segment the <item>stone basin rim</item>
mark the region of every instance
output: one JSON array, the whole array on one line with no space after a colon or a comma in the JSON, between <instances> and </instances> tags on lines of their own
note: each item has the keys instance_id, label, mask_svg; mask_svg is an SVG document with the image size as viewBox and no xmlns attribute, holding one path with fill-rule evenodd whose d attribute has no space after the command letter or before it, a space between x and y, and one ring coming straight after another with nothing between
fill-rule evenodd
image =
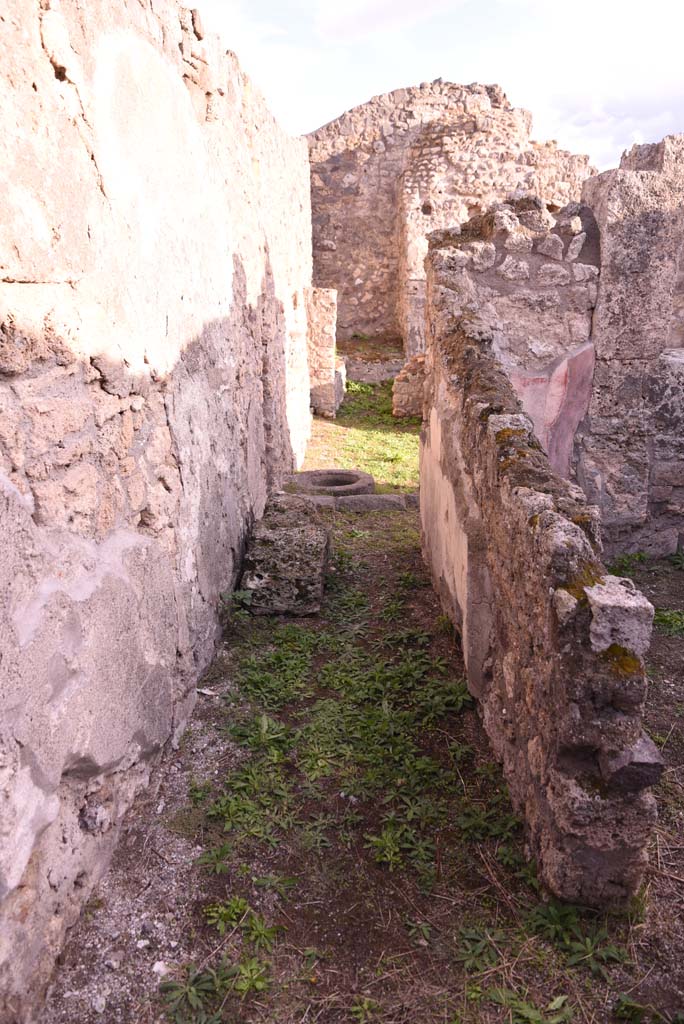
<instances>
[{"instance_id":1,"label":"stone basin rim","mask_svg":"<svg viewBox=\"0 0 684 1024\"><path fill-rule=\"evenodd\" d=\"M371 494L375 492L375 481L371 475L358 470L345 470L332 468L326 469L303 471L290 475L286 484L286 489L294 493L328 495L340 495Z\"/></svg>"}]
</instances>

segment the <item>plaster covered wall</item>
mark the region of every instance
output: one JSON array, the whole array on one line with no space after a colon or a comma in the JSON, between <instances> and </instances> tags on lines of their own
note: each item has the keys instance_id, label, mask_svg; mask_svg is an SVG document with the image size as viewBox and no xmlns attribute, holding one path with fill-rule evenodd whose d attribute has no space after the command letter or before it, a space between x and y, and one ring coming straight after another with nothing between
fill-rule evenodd
<instances>
[{"instance_id":1,"label":"plaster covered wall","mask_svg":"<svg viewBox=\"0 0 684 1024\"><path fill-rule=\"evenodd\" d=\"M505 343L487 323L463 308L464 275L468 275L461 237L436 232L428 259L426 386L426 420L421 441L420 486L424 553L446 610L460 629L470 689L479 701L482 717L496 756L502 761L513 802L525 818L531 848L544 882L561 898L592 905L622 903L639 888L646 864L647 846L655 818L655 801L647 789L663 771L659 753L642 728L641 714L647 689L642 658L649 646L653 609L631 582L608 575L600 562L599 511L587 503L581 489L554 474L498 356Z\"/></svg>"},{"instance_id":2,"label":"plaster covered wall","mask_svg":"<svg viewBox=\"0 0 684 1024\"><path fill-rule=\"evenodd\" d=\"M218 593L234 583L246 530L274 484L301 460L310 425L305 293L312 281L307 143L283 135L234 58L205 36L198 17L166 0L43 0L33 5L7 0L0 16L4 45L0 192L0 623L0 1020L28 1020L63 937L108 861L122 815L148 777L150 761L168 739L179 734L193 705L195 681L214 651Z\"/></svg>"},{"instance_id":3,"label":"plaster covered wall","mask_svg":"<svg viewBox=\"0 0 684 1024\"><path fill-rule=\"evenodd\" d=\"M600 507L609 550L643 550L656 554L671 553L684 542L684 136L669 136L657 144L636 146L623 157L620 167L588 180L584 189L584 201L592 207L600 228L602 253L600 286L593 324L596 365L589 413L578 446L578 477L590 500Z\"/></svg>"},{"instance_id":4,"label":"plaster covered wall","mask_svg":"<svg viewBox=\"0 0 684 1024\"><path fill-rule=\"evenodd\" d=\"M558 207L579 196L582 181L590 173L587 158L559 151L553 143L540 144L530 140L531 119L528 112L512 108L499 86L462 85L437 81L375 97L310 135L315 284L338 289L338 337L347 339L354 333L403 338L408 356L423 350L425 236L431 231L459 223L515 190L533 191Z\"/></svg>"}]
</instances>

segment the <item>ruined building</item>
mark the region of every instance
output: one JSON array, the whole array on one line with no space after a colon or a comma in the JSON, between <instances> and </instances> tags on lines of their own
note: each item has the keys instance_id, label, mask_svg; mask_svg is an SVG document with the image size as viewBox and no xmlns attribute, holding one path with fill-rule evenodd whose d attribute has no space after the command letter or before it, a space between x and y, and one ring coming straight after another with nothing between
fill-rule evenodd
<instances>
[{"instance_id":1,"label":"ruined building","mask_svg":"<svg viewBox=\"0 0 684 1024\"><path fill-rule=\"evenodd\" d=\"M232 55L204 34L199 17L169 0L7 3L1 20L4 37L0 260L0 1021L28 1020L69 927L106 867L122 821L164 745L177 741L193 709L195 683L215 650L219 593L235 585L248 532L285 473L302 463L312 412L334 415L344 381L334 341L358 333L402 340L407 357L425 359L412 377L425 411L421 500L426 555L447 610L462 630L470 682L518 807L524 811L544 879L559 895L601 903L620 902L639 884L655 810L648 788L661 771L658 756L642 733L643 662L653 614L647 601L601 568L600 533L612 550L674 551L680 543L684 508L684 285L679 263L684 241L684 137L634 149L616 170L594 177L586 160L530 140L530 115L511 107L499 87L434 83L377 97L303 140L285 136Z\"/></svg>"},{"instance_id":2,"label":"ruined building","mask_svg":"<svg viewBox=\"0 0 684 1024\"><path fill-rule=\"evenodd\" d=\"M338 336L345 339L356 333L401 338L408 357L424 350L425 259L429 232L462 222L515 190L538 194L558 208L579 197L583 180L591 173L587 158L559 151L553 143L541 144L530 141L531 118L528 112L511 107L499 86L461 86L439 80L374 98L313 133L309 138L312 180L314 279L316 286L338 289Z\"/></svg>"},{"instance_id":3,"label":"ruined building","mask_svg":"<svg viewBox=\"0 0 684 1024\"><path fill-rule=\"evenodd\" d=\"M549 238L538 242L532 264L526 258L533 240L512 238L499 259L485 236L470 228L474 268L493 270L467 298L467 311L492 319L496 347L556 469L580 483L590 501L600 507L606 548L667 553L678 549L684 505L684 480L681 475L682 291L679 264L682 235L682 138L669 137L659 144L636 147L623 157L620 169L595 176L586 159L530 140L530 114L512 108L498 86L458 86L438 81L380 96L342 116L309 136L312 182L314 283L338 290L338 338L356 334L401 339L408 361L399 400L412 412L422 405L426 273L424 265L430 232L463 224L505 199L535 196L543 205Z\"/></svg>"}]
</instances>

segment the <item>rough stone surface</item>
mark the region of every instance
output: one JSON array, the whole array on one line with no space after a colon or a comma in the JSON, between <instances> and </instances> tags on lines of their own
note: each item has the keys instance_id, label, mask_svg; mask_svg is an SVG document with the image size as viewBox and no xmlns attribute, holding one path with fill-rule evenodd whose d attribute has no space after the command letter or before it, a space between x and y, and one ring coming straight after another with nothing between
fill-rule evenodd
<instances>
[{"instance_id":1,"label":"rough stone surface","mask_svg":"<svg viewBox=\"0 0 684 1024\"><path fill-rule=\"evenodd\" d=\"M340 496L335 499L336 508L345 511L362 512L404 510L407 506L407 499L405 495L397 494L356 494L354 495Z\"/></svg>"},{"instance_id":2,"label":"rough stone surface","mask_svg":"<svg viewBox=\"0 0 684 1024\"><path fill-rule=\"evenodd\" d=\"M310 502L293 495L278 494L269 499L262 519L258 520L248 545L239 589L250 594L248 608L252 614L263 615L281 614L310 615L319 612L324 590L324 575L328 563L330 544L329 531L321 523Z\"/></svg>"},{"instance_id":3,"label":"rough stone surface","mask_svg":"<svg viewBox=\"0 0 684 1024\"><path fill-rule=\"evenodd\" d=\"M513 191L533 192L559 207L579 197L582 182L590 172L587 158L558 150L554 144L530 141L531 115L511 106L499 86L459 85L438 80L376 97L310 134L315 285L338 289L338 337L348 338L357 333L403 339L407 357L423 350L426 235L431 231L463 222Z\"/></svg>"},{"instance_id":4,"label":"rough stone surface","mask_svg":"<svg viewBox=\"0 0 684 1024\"><path fill-rule=\"evenodd\" d=\"M608 575L594 586L584 588L592 614L590 640L593 650L600 652L608 651L614 644L633 651L640 656L644 656L649 648L654 615L654 610L651 604L636 588L632 581Z\"/></svg>"},{"instance_id":5,"label":"rough stone surface","mask_svg":"<svg viewBox=\"0 0 684 1024\"><path fill-rule=\"evenodd\" d=\"M312 494L301 494L301 498L316 506L356 513L402 511L408 508L419 508L419 497L418 493L400 494L385 494L381 493L365 494L352 494L339 496Z\"/></svg>"},{"instance_id":6,"label":"rough stone surface","mask_svg":"<svg viewBox=\"0 0 684 1024\"><path fill-rule=\"evenodd\" d=\"M592 313L596 299L599 247L598 230L590 209L573 203L551 216L539 198L528 197L495 206L455 230L438 232L430 236L435 244L447 244L433 257L450 276L455 315L467 315L492 335L495 352L514 386L555 471L569 477L573 469L573 448L579 424L584 420L590 402L594 362L592 339ZM567 268L568 251L578 237L583 241L577 253L584 262L573 267L587 272L573 280ZM549 264L546 253L552 249L562 263ZM513 259L510 252L525 252L525 260ZM562 270L565 277L550 276L548 270ZM481 257L486 246L487 260ZM525 273L518 272L524 262Z\"/></svg>"},{"instance_id":7,"label":"rough stone surface","mask_svg":"<svg viewBox=\"0 0 684 1024\"><path fill-rule=\"evenodd\" d=\"M312 409L316 414L329 418L334 418L345 394L346 374L343 363L336 356L337 292L332 289L311 288L307 293L308 339L308 354Z\"/></svg>"},{"instance_id":8,"label":"rough stone surface","mask_svg":"<svg viewBox=\"0 0 684 1024\"><path fill-rule=\"evenodd\" d=\"M428 260L428 303L426 371L429 415L421 441L421 514L425 554L446 610L460 629L470 688L476 697L496 756L502 761L512 798L524 817L542 880L562 899L599 906L622 903L638 890L647 861L647 847L656 815L655 802L647 788L662 772L662 762L643 733L641 714L647 686L640 654L647 642L652 609L646 600L606 574L601 564L597 510L588 504L579 488L555 475L498 357L497 339L489 326L463 314L461 268L449 258L454 239L435 239Z\"/></svg>"},{"instance_id":9,"label":"rough stone surface","mask_svg":"<svg viewBox=\"0 0 684 1024\"><path fill-rule=\"evenodd\" d=\"M578 448L578 478L590 500L600 506L608 550L644 550L658 555L673 552L684 539L684 328L684 276L681 269L684 246L684 135L669 136L657 144L636 146L624 156L620 167L587 181L582 200L593 208L601 233L601 280L593 324L596 365L589 413Z\"/></svg>"},{"instance_id":10,"label":"rough stone surface","mask_svg":"<svg viewBox=\"0 0 684 1024\"><path fill-rule=\"evenodd\" d=\"M170 737L179 736L193 704L195 680L214 652L218 593L235 582L248 524L263 508L268 490L301 460L310 425L305 293L311 282L309 179L306 142L290 139L279 129L233 57L170 0L151 3L6 0L2 10L3 50L0 150L0 572L0 1002L0 1020L27 1020L40 997L62 938L108 863L122 816L148 775L150 763Z\"/></svg>"},{"instance_id":11,"label":"rough stone surface","mask_svg":"<svg viewBox=\"0 0 684 1024\"><path fill-rule=\"evenodd\" d=\"M395 379L404 366L403 360L374 360L374 361L358 359L347 356L345 358L346 374L347 378L356 382L369 383L373 384L380 383Z\"/></svg>"},{"instance_id":12,"label":"rough stone surface","mask_svg":"<svg viewBox=\"0 0 684 1024\"><path fill-rule=\"evenodd\" d=\"M425 358L423 354L411 357L394 380L392 392L392 411L394 416L398 418L409 417L421 417L423 413L425 373Z\"/></svg>"}]
</instances>

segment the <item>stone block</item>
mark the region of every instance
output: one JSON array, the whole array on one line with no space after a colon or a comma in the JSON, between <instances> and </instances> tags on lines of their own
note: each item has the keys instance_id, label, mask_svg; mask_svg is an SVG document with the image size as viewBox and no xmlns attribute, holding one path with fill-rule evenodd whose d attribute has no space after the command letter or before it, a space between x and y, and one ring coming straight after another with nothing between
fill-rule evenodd
<instances>
[{"instance_id":1,"label":"stone block","mask_svg":"<svg viewBox=\"0 0 684 1024\"><path fill-rule=\"evenodd\" d=\"M654 610L652 605L636 588L632 581L608 575L595 585L585 589L591 612L590 638L592 649L598 652L605 652L615 645L640 657L645 655L650 645Z\"/></svg>"},{"instance_id":2,"label":"stone block","mask_svg":"<svg viewBox=\"0 0 684 1024\"><path fill-rule=\"evenodd\" d=\"M536 250L541 254L549 257L555 260L562 261L564 253L563 241L559 235L548 234L536 243Z\"/></svg>"},{"instance_id":3,"label":"stone block","mask_svg":"<svg viewBox=\"0 0 684 1024\"><path fill-rule=\"evenodd\" d=\"M407 508L406 496L399 494L359 494L357 495L341 496L336 498L336 509L362 513L367 512L402 511Z\"/></svg>"},{"instance_id":4,"label":"stone block","mask_svg":"<svg viewBox=\"0 0 684 1024\"><path fill-rule=\"evenodd\" d=\"M285 614L306 616L317 613L320 609L324 588L324 577L330 553L329 530L318 521L315 510L309 501L292 495L276 495L269 500L262 518L256 525L248 544L239 588L250 595L247 606L252 614L261 615Z\"/></svg>"}]
</instances>

